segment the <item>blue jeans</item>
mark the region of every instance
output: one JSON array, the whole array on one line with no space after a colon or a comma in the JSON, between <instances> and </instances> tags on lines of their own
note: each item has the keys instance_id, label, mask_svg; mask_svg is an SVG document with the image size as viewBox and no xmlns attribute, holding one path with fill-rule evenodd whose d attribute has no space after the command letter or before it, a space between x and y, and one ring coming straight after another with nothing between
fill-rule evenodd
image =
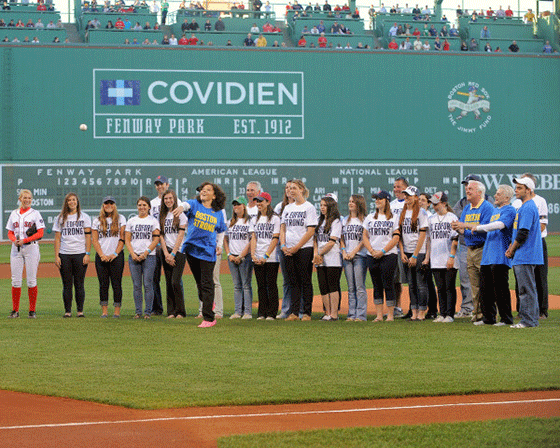
<instances>
[{"instance_id":1,"label":"blue jeans","mask_svg":"<svg viewBox=\"0 0 560 448\"><path fill-rule=\"evenodd\" d=\"M285 260L285 256L283 252L278 248L280 267L282 273L283 281L283 294L281 310L281 314L286 317L290 314L291 298L291 291L287 272L286 271Z\"/></svg>"},{"instance_id":2,"label":"blue jeans","mask_svg":"<svg viewBox=\"0 0 560 448\"><path fill-rule=\"evenodd\" d=\"M513 267L518 285L520 302L519 315L521 318L520 324L521 323L529 327L535 327L539 325L539 308L537 291L535 273L535 265L514 265Z\"/></svg>"},{"instance_id":3,"label":"blue jeans","mask_svg":"<svg viewBox=\"0 0 560 448\"><path fill-rule=\"evenodd\" d=\"M367 269L367 258L362 256L357 255L351 260L343 260L343 266L348 286L348 318L367 320L367 293L365 284Z\"/></svg>"},{"instance_id":4,"label":"blue jeans","mask_svg":"<svg viewBox=\"0 0 560 448\"><path fill-rule=\"evenodd\" d=\"M408 265L404 265L404 270L407 276L409 288L410 305L410 309L418 309L422 311L427 310L428 297L427 274L427 269L422 267L422 263L426 255L421 253L417 257L416 267L409 267ZM405 253L408 258L412 258L412 253Z\"/></svg>"},{"instance_id":5,"label":"blue jeans","mask_svg":"<svg viewBox=\"0 0 560 448\"><path fill-rule=\"evenodd\" d=\"M241 315L245 314L250 315L252 314L252 286L251 282L252 278L252 269L253 265L250 255L247 255L239 265L232 262L228 261L230 272L231 272L234 289L234 295L235 313Z\"/></svg>"},{"instance_id":6,"label":"blue jeans","mask_svg":"<svg viewBox=\"0 0 560 448\"><path fill-rule=\"evenodd\" d=\"M149 255L143 262L136 262L129 255L129 265L133 286L133 294L135 305L135 310L136 314L142 314L142 304L143 300L142 293L142 284L144 284L145 298L145 315L151 315L154 296L153 281L156 264L156 257Z\"/></svg>"}]
</instances>

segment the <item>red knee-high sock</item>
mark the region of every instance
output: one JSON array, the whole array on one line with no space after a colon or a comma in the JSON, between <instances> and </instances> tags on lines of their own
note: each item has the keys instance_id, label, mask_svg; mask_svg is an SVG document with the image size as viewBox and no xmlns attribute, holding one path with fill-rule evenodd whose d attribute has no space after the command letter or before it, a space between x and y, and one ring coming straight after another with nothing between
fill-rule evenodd
<instances>
[{"instance_id":1,"label":"red knee-high sock","mask_svg":"<svg viewBox=\"0 0 560 448\"><path fill-rule=\"evenodd\" d=\"M13 311L19 311L19 307L21 294L21 287L17 288L16 287L12 287L12 302L13 306L12 307Z\"/></svg>"},{"instance_id":2,"label":"red knee-high sock","mask_svg":"<svg viewBox=\"0 0 560 448\"><path fill-rule=\"evenodd\" d=\"M34 312L36 311L37 295L38 291L38 287L36 286L28 288L29 304L29 311Z\"/></svg>"}]
</instances>

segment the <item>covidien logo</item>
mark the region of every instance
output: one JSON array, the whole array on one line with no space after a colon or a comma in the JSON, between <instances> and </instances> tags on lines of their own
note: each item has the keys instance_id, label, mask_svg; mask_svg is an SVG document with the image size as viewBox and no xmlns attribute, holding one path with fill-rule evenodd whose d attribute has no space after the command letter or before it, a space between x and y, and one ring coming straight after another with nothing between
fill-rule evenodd
<instances>
[{"instance_id":1,"label":"covidien logo","mask_svg":"<svg viewBox=\"0 0 560 448\"><path fill-rule=\"evenodd\" d=\"M100 105L132 106L136 106L140 105L140 80L101 80L100 85Z\"/></svg>"}]
</instances>

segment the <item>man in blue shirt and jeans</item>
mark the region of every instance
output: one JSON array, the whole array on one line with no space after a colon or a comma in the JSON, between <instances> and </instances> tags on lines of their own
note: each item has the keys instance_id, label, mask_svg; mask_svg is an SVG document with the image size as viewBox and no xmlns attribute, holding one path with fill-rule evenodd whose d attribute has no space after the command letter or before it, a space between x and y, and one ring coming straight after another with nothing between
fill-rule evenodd
<instances>
[{"instance_id":1,"label":"man in blue shirt and jeans","mask_svg":"<svg viewBox=\"0 0 560 448\"><path fill-rule=\"evenodd\" d=\"M532 193L535 189L535 185L532 179L525 177L514 179L516 197L522 201L522 205L517 212L513 228L513 241L506 252L506 256L511 259L513 267L518 283L520 303L519 314L522 320L511 328L520 328L535 327L539 325L539 309L536 284L535 271L535 266L544 264L543 251L538 208L532 199Z\"/></svg>"}]
</instances>

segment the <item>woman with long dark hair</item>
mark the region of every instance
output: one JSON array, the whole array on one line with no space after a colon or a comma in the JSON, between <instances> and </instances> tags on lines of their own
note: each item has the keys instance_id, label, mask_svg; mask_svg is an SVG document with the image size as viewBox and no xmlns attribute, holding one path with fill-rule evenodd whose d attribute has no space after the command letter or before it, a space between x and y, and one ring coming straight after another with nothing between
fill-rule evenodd
<instances>
[{"instance_id":1,"label":"woman with long dark hair","mask_svg":"<svg viewBox=\"0 0 560 448\"><path fill-rule=\"evenodd\" d=\"M279 249L280 243L278 239L278 245L277 256L283 279L283 293L281 311L278 317L284 319L289 316L290 312L291 298L291 292L290 285L285 263L285 254ZM289 180L285 185L283 199L280 203L278 203L274 209L274 212L280 217L281 217L286 206L294 201L289 194L291 183Z\"/></svg>"},{"instance_id":2,"label":"woman with long dark hair","mask_svg":"<svg viewBox=\"0 0 560 448\"><path fill-rule=\"evenodd\" d=\"M94 219L92 226L92 242L96 251L95 264L99 285L100 304L102 309L102 318L108 318L108 306L109 284L113 288L114 318L119 318L122 304L122 279L124 268L124 234L126 223L126 218L118 213L114 197L108 196L103 199L99 216Z\"/></svg>"},{"instance_id":3,"label":"woman with long dark hair","mask_svg":"<svg viewBox=\"0 0 560 448\"><path fill-rule=\"evenodd\" d=\"M63 285L63 299L65 312L63 317L71 317L73 292L74 286L77 311L77 317L84 317L83 309L85 298L84 282L88 264L91 247L91 218L86 213L82 212L78 196L74 193L68 193L65 198L62 209L53 226L55 234L54 244L55 262L60 271Z\"/></svg>"},{"instance_id":4,"label":"woman with long dark hair","mask_svg":"<svg viewBox=\"0 0 560 448\"><path fill-rule=\"evenodd\" d=\"M187 223L187 219L185 215L174 216L172 211L178 207L177 195L174 190L168 190L163 193L162 198L159 216L160 232L160 241L164 260L163 267L166 280L167 304L167 308L168 318L181 318L186 317L183 288L181 283L183 271L186 261L186 256L180 250L184 237Z\"/></svg>"}]
</instances>

